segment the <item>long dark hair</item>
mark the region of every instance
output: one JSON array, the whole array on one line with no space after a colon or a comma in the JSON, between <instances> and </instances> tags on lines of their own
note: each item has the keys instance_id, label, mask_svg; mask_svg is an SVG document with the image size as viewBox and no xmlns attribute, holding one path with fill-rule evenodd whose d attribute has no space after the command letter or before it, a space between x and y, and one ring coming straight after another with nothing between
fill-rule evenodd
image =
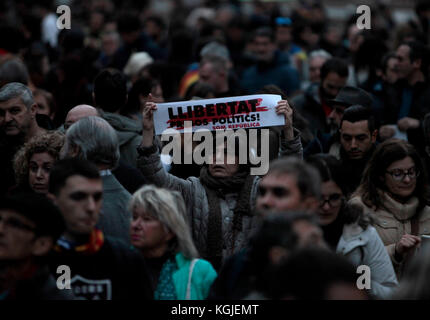
<instances>
[{"instance_id":1,"label":"long dark hair","mask_svg":"<svg viewBox=\"0 0 430 320\"><path fill-rule=\"evenodd\" d=\"M402 140L394 139L390 139L380 144L376 149L365 168L361 182L357 190L353 196L360 196L365 204L370 207L376 207L377 211L383 204L377 189L386 191L387 189L383 178L387 169L392 163L403 159L407 157L411 157L415 164L416 169L421 173L417 178L415 190L412 195L417 197L419 201L419 210L429 203L429 189L427 181L427 173L423 164L422 160L414 146L409 143Z\"/></svg>"}]
</instances>

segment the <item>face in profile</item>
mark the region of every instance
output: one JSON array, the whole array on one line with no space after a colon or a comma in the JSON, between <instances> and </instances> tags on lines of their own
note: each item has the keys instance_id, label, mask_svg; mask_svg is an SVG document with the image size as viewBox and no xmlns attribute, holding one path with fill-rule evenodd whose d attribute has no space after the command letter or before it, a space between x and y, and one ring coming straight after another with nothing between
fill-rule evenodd
<instances>
[{"instance_id":1,"label":"face in profile","mask_svg":"<svg viewBox=\"0 0 430 320\"><path fill-rule=\"evenodd\" d=\"M168 231L164 225L152 215L145 211L142 207L136 206L133 211L132 221L130 227L130 236L132 245L141 250L146 257L161 257L167 250L169 241L173 236L172 232Z\"/></svg>"},{"instance_id":2,"label":"face in profile","mask_svg":"<svg viewBox=\"0 0 430 320\"><path fill-rule=\"evenodd\" d=\"M413 193L415 191L417 179L420 173L417 169L414 160L408 156L401 160L396 161L391 164L387 169L384 175L385 183L386 188L391 195L398 199L405 200L409 198Z\"/></svg>"},{"instance_id":3,"label":"face in profile","mask_svg":"<svg viewBox=\"0 0 430 320\"><path fill-rule=\"evenodd\" d=\"M37 114L42 114L47 116L51 118L52 121L54 115L51 110L48 102L44 95L40 94L35 94L34 96L34 100L36 104L36 110Z\"/></svg>"},{"instance_id":4,"label":"face in profile","mask_svg":"<svg viewBox=\"0 0 430 320\"><path fill-rule=\"evenodd\" d=\"M397 63L397 76L402 79L406 78L413 72L414 68L413 69L413 64L410 59L410 47L407 45L400 45L396 51Z\"/></svg>"}]
</instances>

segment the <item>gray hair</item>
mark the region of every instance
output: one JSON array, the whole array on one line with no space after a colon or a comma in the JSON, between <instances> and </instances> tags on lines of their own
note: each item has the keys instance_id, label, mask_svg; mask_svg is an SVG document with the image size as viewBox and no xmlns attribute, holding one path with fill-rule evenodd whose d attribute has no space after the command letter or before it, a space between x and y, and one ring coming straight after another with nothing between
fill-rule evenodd
<instances>
[{"instance_id":1,"label":"gray hair","mask_svg":"<svg viewBox=\"0 0 430 320\"><path fill-rule=\"evenodd\" d=\"M74 123L67 131L66 136L66 141L62 153L62 158L69 153L69 148L74 145L79 147L81 152L81 157L90 161L96 164L106 164L110 166L110 168L115 168L118 164L120 156L118 137L116 132L106 120L96 116L90 116L81 119Z\"/></svg>"},{"instance_id":2,"label":"gray hair","mask_svg":"<svg viewBox=\"0 0 430 320\"><path fill-rule=\"evenodd\" d=\"M190 228L186 221L186 207L182 195L178 192L162 188L158 188L152 185L145 185L134 193L131 200L129 210L133 212L136 207L140 207L146 212L162 223L164 227L171 231L175 236L176 241L173 242L173 250L177 252L181 252L186 258L191 259L198 257L198 253L192 239Z\"/></svg>"},{"instance_id":3,"label":"gray hair","mask_svg":"<svg viewBox=\"0 0 430 320\"><path fill-rule=\"evenodd\" d=\"M321 194L321 177L317 169L310 165L306 163L302 160L296 157L290 156L292 157L277 159L271 162L267 175L274 174L279 175L288 174L292 175L296 178L297 186L303 198L309 197L313 197L320 200Z\"/></svg>"},{"instance_id":4,"label":"gray hair","mask_svg":"<svg viewBox=\"0 0 430 320\"><path fill-rule=\"evenodd\" d=\"M30 89L25 85L21 83L16 82L12 82L5 85L0 89L0 102L5 102L15 98L19 97L27 108L28 110L34 103L33 95Z\"/></svg>"},{"instance_id":5,"label":"gray hair","mask_svg":"<svg viewBox=\"0 0 430 320\"><path fill-rule=\"evenodd\" d=\"M333 57L332 56L332 55L326 51L322 49L318 49L320 50L315 50L310 52L309 56L309 60L313 60L311 59L319 57L321 58L325 58L327 60Z\"/></svg>"}]
</instances>

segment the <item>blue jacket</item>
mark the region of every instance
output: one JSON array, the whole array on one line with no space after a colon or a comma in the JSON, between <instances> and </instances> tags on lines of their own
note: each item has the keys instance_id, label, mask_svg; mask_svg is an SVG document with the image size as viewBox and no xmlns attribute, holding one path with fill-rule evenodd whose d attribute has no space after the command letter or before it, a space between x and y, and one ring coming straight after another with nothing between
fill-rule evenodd
<instances>
[{"instance_id":1,"label":"blue jacket","mask_svg":"<svg viewBox=\"0 0 430 320\"><path fill-rule=\"evenodd\" d=\"M266 85L272 84L276 85L284 91L288 96L300 88L300 82L299 75L296 69L295 69L289 65L281 53L276 52L273 61L269 64L264 66L257 64L245 69L241 78L240 84L243 89L250 94L254 94Z\"/></svg>"}]
</instances>

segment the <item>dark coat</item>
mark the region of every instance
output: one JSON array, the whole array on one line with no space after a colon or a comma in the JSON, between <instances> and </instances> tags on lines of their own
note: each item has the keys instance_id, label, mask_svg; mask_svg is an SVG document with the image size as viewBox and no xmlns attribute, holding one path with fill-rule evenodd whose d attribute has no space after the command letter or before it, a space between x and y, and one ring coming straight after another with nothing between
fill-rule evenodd
<instances>
[{"instance_id":1,"label":"dark coat","mask_svg":"<svg viewBox=\"0 0 430 320\"><path fill-rule=\"evenodd\" d=\"M52 251L49 261L51 272L55 275L58 265L68 265L71 272L71 286L74 293L78 299L92 300L141 300L153 300L153 291L147 267L144 259L139 252L131 248L118 239L106 237L102 246L97 252L91 254L78 252L72 250L68 251Z\"/></svg>"}]
</instances>

